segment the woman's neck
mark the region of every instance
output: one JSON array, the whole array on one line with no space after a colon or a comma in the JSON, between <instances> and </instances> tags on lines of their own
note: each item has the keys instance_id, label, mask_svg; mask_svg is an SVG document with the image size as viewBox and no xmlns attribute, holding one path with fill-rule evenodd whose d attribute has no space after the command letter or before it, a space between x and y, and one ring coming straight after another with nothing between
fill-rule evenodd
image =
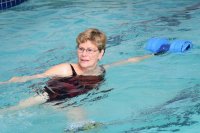
<instances>
[{"instance_id":1,"label":"woman's neck","mask_svg":"<svg viewBox=\"0 0 200 133\"><path fill-rule=\"evenodd\" d=\"M97 68L100 68L96 65L93 67L86 68L82 67L78 64L78 67L80 71L81 76L82 75L98 75L99 73L99 69Z\"/></svg>"}]
</instances>

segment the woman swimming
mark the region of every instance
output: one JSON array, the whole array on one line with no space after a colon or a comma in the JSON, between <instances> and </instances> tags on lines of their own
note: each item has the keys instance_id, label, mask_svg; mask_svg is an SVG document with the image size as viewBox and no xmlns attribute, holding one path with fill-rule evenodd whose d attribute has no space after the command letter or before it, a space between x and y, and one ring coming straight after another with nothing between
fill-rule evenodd
<instances>
[{"instance_id":1,"label":"woman swimming","mask_svg":"<svg viewBox=\"0 0 200 133\"><path fill-rule=\"evenodd\" d=\"M29 76L14 77L9 80L4 82L0 82L0 84L4 84L18 82L24 82L35 79L42 78L50 78L43 90L42 94L40 94L19 102L19 104L2 110L0 112L4 112L18 110L31 106L48 102L66 99L66 98L70 98L86 93L94 88L98 87L104 80L105 70L110 67L119 65L131 62L136 62L155 56L152 54L139 57L135 57L105 65L98 65L98 63L102 58L105 52L106 46L106 35L101 31L97 29L91 28L79 34L76 40L77 44L77 53L78 59L77 63L64 63L56 65L52 67L43 73ZM93 122L85 122L84 110L78 107L74 107L67 111L67 117L76 123L75 129L77 126L77 122L82 124L78 124L78 127L82 127L84 125L92 124L92 128L95 123ZM73 123L71 129L74 129Z\"/></svg>"},{"instance_id":2,"label":"woman swimming","mask_svg":"<svg viewBox=\"0 0 200 133\"><path fill-rule=\"evenodd\" d=\"M77 44L77 49L78 63L63 63L52 67L43 73L30 76L14 77L9 80L4 82L0 82L0 84L10 83L17 82L25 82L29 80L40 78L47 78L47 77L51 78L47 83L47 85L45 86L43 95L39 95L28 99L24 101L20 102L20 105L25 107L27 106L45 102L49 101L58 100L69 98L85 93L94 88L98 86L102 82L105 73L105 69L109 68L110 66L114 66L119 65L130 62L136 62L154 56L152 55L145 55L145 56L129 58L129 59L121 61L106 65L98 65L98 63L102 58L105 52L106 46L106 35L101 31L97 29L91 28L79 34L76 40Z\"/></svg>"}]
</instances>

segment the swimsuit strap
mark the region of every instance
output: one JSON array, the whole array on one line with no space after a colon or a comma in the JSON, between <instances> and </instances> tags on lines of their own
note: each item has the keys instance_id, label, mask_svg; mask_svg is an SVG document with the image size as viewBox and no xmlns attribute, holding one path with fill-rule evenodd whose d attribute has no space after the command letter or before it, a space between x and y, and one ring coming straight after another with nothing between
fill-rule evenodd
<instances>
[{"instance_id":1,"label":"swimsuit strap","mask_svg":"<svg viewBox=\"0 0 200 133\"><path fill-rule=\"evenodd\" d=\"M77 76L77 74L73 66L70 64L72 71L72 76Z\"/></svg>"}]
</instances>

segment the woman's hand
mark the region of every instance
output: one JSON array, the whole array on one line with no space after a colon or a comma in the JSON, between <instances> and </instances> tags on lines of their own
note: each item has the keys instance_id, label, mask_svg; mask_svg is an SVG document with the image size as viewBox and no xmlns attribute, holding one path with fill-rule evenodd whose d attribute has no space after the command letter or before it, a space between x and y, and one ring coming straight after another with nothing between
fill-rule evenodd
<instances>
[{"instance_id":1,"label":"woman's hand","mask_svg":"<svg viewBox=\"0 0 200 133\"><path fill-rule=\"evenodd\" d=\"M20 82L24 82L35 79L39 78L43 78L47 77L43 74L36 74L38 75L27 76L17 77L13 77L7 81L1 82L0 83L1 84L13 83Z\"/></svg>"},{"instance_id":2,"label":"woman's hand","mask_svg":"<svg viewBox=\"0 0 200 133\"><path fill-rule=\"evenodd\" d=\"M28 79L25 77L13 77L7 81L1 82L0 81L0 85L3 84L13 83L18 82L26 82Z\"/></svg>"},{"instance_id":3,"label":"woman's hand","mask_svg":"<svg viewBox=\"0 0 200 133\"><path fill-rule=\"evenodd\" d=\"M2 84L6 84L8 82L0 82L0 86Z\"/></svg>"},{"instance_id":4,"label":"woman's hand","mask_svg":"<svg viewBox=\"0 0 200 133\"><path fill-rule=\"evenodd\" d=\"M8 83L17 82L26 82L28 80L27 77L12 77L11 79L7 81Z\"/></svg>"}]
</instances>

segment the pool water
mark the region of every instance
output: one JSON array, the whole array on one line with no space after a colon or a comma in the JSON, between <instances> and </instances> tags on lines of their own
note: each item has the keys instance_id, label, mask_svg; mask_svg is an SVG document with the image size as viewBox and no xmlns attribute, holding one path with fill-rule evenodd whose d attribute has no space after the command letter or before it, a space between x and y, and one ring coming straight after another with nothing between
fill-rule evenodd
<instances>
[{"instance_id":1,"label":"pool water","mask_svg":"<svg viewBox=\"0 0 200 133\"><path fill-rule=\"evenodd\" d=\"M198 133L200 129L200 74L199 70L200 62L200 43L199 36L200 2L197 0L173 1L150 0L148 1L140 0L114 1L116 0L102 1L98 0L94 1L87 0L65 1L59 0L55 1L49 0L30 0L20 5L5 11L0 12L0 62L1 66L0 73L0 81L4 81L14 76L30 75L43 72L50 67L56 64L64 62L76 62L76 36L82 31L88 28L93 27L101 29L107 34L108 38L107 49L104 58L99 64L106 64L136 56L141 56L150 53L144 49L148 39L152 37L166 37L170 40L179 39L191 40L194 44L192 49L184 53L168 53L164 55L151 58L141 62L128 64L107 69L105 81L99 88L78 97L64 101L59 106L55 103L39 105L16 111L0 114L0 132L5 133L15 132L20 133L26 132L31 133L43 132L54 133L64 132L71 123L70 119L66 116L66 112L76 107L79 107L85 110L87 119L103 123L104 125L84 132L113 133L121 132L132 133L148 133L165 132ZM4 109L7 107L16 105L21 101L36 94L35 91L43 87L47 79L40 79L22 83L0 85L0 108Z\"/></svg>"}]
</instances>

